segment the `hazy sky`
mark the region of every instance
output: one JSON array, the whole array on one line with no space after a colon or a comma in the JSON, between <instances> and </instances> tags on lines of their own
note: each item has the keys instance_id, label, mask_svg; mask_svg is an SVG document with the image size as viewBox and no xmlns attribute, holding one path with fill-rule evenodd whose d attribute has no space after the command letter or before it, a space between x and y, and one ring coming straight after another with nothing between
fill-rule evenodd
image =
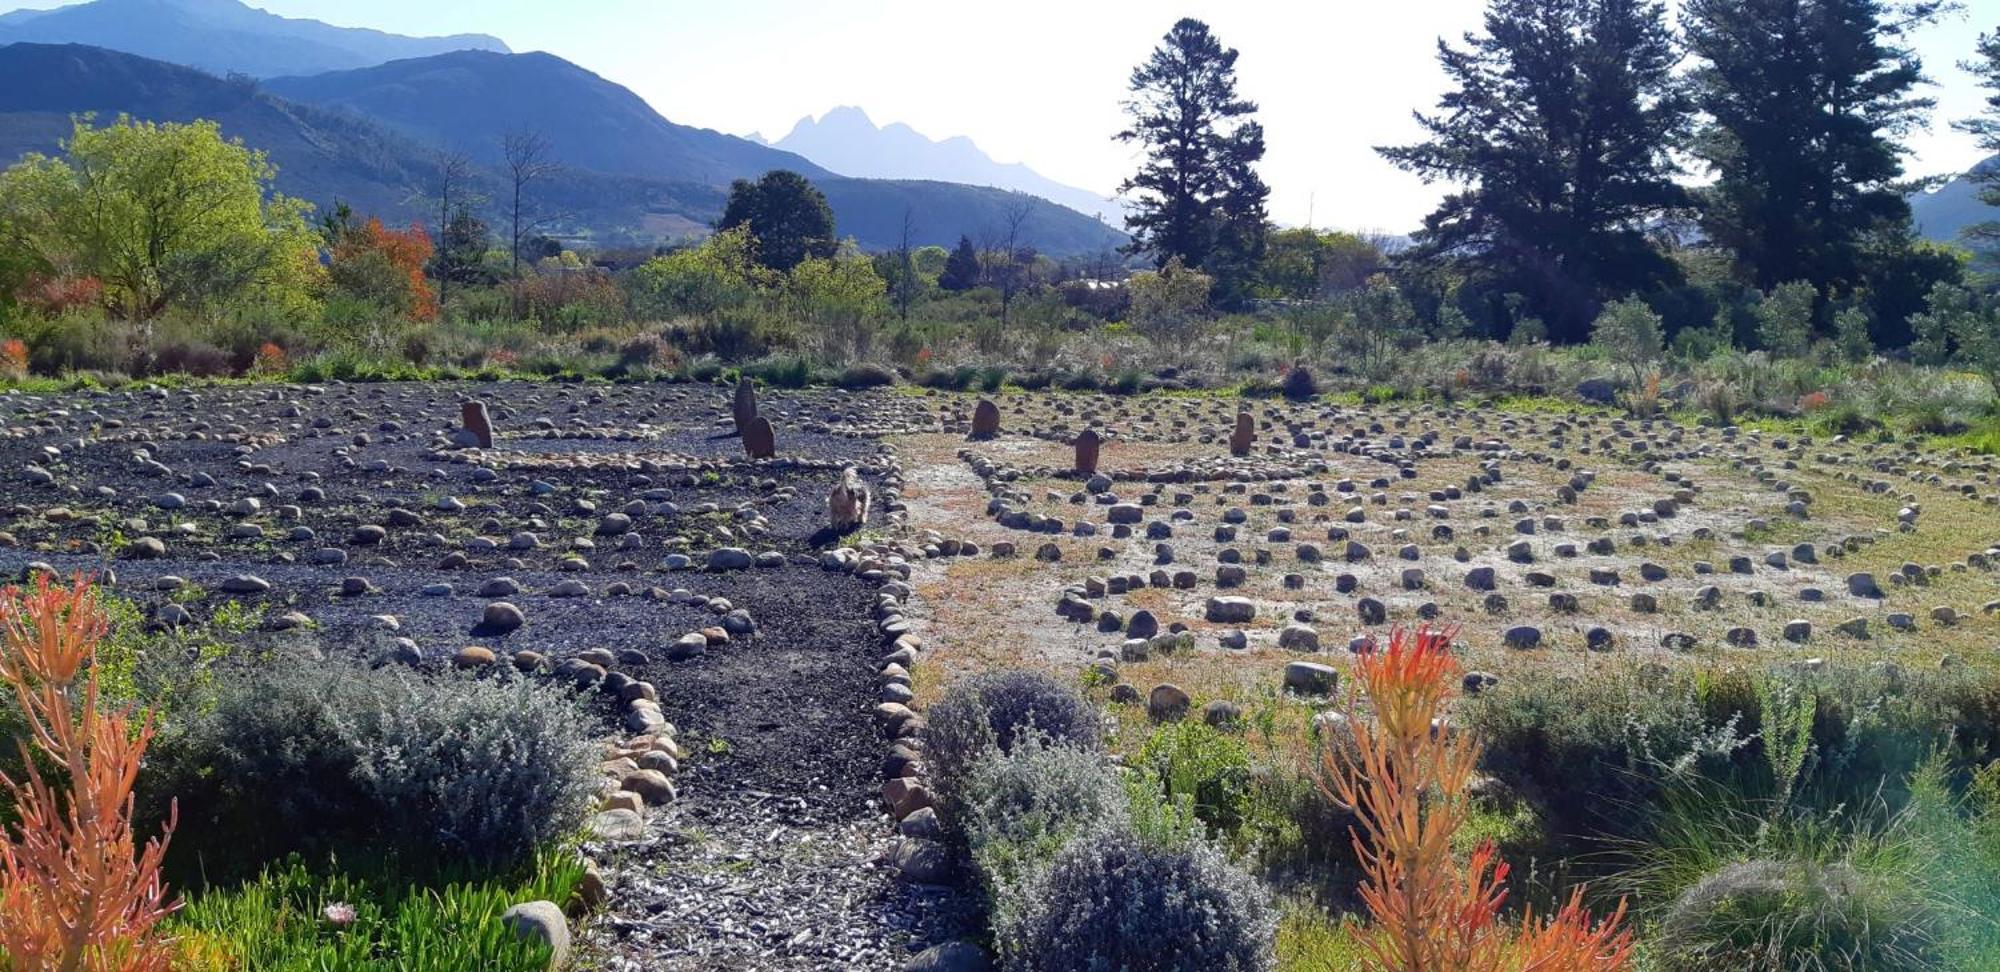
<instances>
[{"instance_id":1,"label":"hazy sky","mask_svg":"<svg viewBox=\"0 0 2000 972\"><path fill-rule=\"evenodd\" d=\"M1409 230L1443 192L1380 161L1370 147L1412 140L1418 133L1409 111L1432 105L1445 83L1433 57L1436 38L1478 28L1484 0L1194 0L1176 5L1130 0L1012 0L1003 4L938 3L909 0L572 0L250 0L274 13L413 34L490 32L517 50L547 50L634 90L671 120L736 133L781 137L799 117L844 104L862 105L878 124L899 120L934 138L965 134L1001 162L1021 161L1062 182L1108 194L1134 166L1133 151L1109 139L1123 121L1120 107L1129 73L1179 15L1206 20L1225 44L1239 49L1240 91L1260 103L1269 149L1261 170L1273 189L1271 212L1279 222L1354 229ZM1978 32L2000 27L2000 0L1965 0L1966 9L1915 38L1941 106L1926 131L1912 136L1911 174L1959 171L1978 159L1976 147L1947 123L1978 110L1980 90L1955 63L1969 56ZM0 0L0 10L61 5L59 0Z\"/></svg>"}]
</instances>

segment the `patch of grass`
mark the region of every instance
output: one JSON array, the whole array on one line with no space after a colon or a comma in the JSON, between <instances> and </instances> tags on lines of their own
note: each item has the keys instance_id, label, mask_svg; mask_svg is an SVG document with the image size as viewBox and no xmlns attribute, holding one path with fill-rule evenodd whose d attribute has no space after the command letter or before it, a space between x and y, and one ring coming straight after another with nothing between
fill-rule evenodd
<instances>
[{"instance_id":1,"label":"patch of grass","mask_svg":"<svg viewBox=\"0 0 2000 972\"><path fill-rule=\"evenodd\" d=\"M536 972L549 966L549 946L522 938L501 923L500 915L514 904L534 900L569 903L583 874L583 866L568 849L549 849L520 872L486 876L446 876L437 881L417 883L387 867L309 869L297 857L273 867L241 886L194 894L168 924L169 932L182 937L178 969L209 970L257 969L266 972L460 972L467 969ZM344 918L343 909L352 909L351 922L329 920L329 911Z\"/></svg>"},{"instance_id":2,"label":"patch of grass","mask_svg":"<svg viewBox=\"0 0 2000 972\"><path fill-rule=\"evenodd\" d=\"M1364 927L1359 921L1347 917L1336 919L1317 909L1306 905L1295 905L1284 910L1277 930L1277 969L1281 972L1344 972L1365 966L1369 954L1363 941Z\"/></svg>"}]
</instances>

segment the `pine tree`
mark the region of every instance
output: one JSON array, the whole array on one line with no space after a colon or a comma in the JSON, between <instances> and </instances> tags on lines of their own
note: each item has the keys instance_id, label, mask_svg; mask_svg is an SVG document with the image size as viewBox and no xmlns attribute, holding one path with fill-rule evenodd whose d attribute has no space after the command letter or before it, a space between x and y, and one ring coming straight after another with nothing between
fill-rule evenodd
<instances>
[{"instance_id":1,"label":"pine tree","mask_svg":"<svg viewBox=\"0 0 2000 972\"><path fill-rule=\"evenodd\" d=\"M940 289L955 292L962 292L977 287L981 274L981 269L977 250L968 237L962 235L956 246L948 256L938 282Z\"/></svg>"},{"instance_id":2,"label":"pine tree","mask_svg":"<svg viewBox=\"0 0 2000 972\"><path fill-rule=\"evenodd\" d=\"M1672 279L1675 269L1647 239L1648 224L1687 208L1692 200L1674 180L1679 170L1668 153L1687 126L1689 102L1672 72L1679 57L1658 0L1490 0L1481 35L1468 35L1463 49L1440 40L1438 58L1454 86L1432 114L1417 116L1431 137L1418 145L1377 149L1385 158L1425 178L1462 184L1424 221L1412 259L1456 265L1481 277L1500 293L1519 293L1525 312L1546 322L1557 341L1585 340L1603 302Z\"/></svg>"},{"instance_id":3,"label":"pine tree","mask_svg":"<svg viewBox=\"0 0 2000 972\"><path fill-rule=\"evenodd\" d=\"M1790 281L1804 281L1825 298L1837 298L1865 284L1874 243L1908 233L1910 210L1897 181L1903 173L1899 139L1933 103L1911 93L1924 79L1919 60L1901 41L1910 29L1933 18L1938 2L1903 3L1892 0L1687 0L1683 17L1690 50L1701 62L1694 74L1698 106L1709 120L1695 140L1696 153L1716 178L1706 193L1703 226L1710 241L1733 251L1745 279L1764 291Z\"/></svg>"},{"instance_id":4,"label":"pine tree","mask_svg":"<svg viewBox=\"0 0 2000 972\"><path fill-rule=\"evenodd\" d=\"M1981 115L1955 122L1954 127L1975 137L1981 150L2000 156L2000 29L1979 37L1975 59L1963 63L1961 67L1977 76L1981 87L1989 91ZM1990 206L2000 207L2000 164L1990 160L1969 174L1969 178L1981 187L1980 199ZM1981 222L1968 228L1962 234L1970 240L1987 244L2000 242L2000 219Z\"/></svg>"},{"instance_id":5,"label":"pine tree","mask_svg":"<svg viewBox=\"0 0 2000 972\"><path fill-rule=\"evenodd\" d=\"M1161 268L1173 259L1215 277L1218 301L1229 306L1245 297L1256 265L1263 255L1269 190L1254 169L1265 152L1263 128L1251 118L1258 106L1237 95L1234 67L1239 52L1222 46L1203 22L1186 17L1175 24L1145 63L1133 70L1126 110L1133 122L1114 138L1145 145L1146 161L1119 189L1135 201L1126 223L1133 236L1131 251L1148 253Z\"/></svg>"}]
</instances>

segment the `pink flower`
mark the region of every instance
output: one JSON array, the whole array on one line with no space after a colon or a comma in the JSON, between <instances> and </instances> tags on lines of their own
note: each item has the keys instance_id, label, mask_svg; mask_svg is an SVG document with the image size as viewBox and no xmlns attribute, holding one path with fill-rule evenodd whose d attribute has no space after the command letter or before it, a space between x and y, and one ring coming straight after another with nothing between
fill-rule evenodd
<instances>
[{"instance_id":1,"label":"pink flower","mask_svg":"<svg viewBox=\"0 0 2000 972\"><path fill-rule=\"evenodd\" d=\"M338 928L343 928L353 925L357 919L357 912L353 905L342 902L335 902L324 906L323 915L328 923Z\"/></svg>"}]
</instances>

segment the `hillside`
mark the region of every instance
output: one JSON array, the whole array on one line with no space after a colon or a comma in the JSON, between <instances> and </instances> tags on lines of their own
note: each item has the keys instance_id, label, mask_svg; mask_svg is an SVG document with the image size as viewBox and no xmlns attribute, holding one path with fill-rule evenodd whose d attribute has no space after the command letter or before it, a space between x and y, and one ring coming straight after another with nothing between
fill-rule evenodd
<instances>
[{"instance_id":1,"label":"hillside","mask_svg":"<svg viewBox=\"0 0 2000 972\"><path fill-rule=\"evenodd\" d=\"M44 11L18 11L0 18L0 44L19 42L91 45L198 68L218 74L239 73L257 77L330 71L469 48L506 51L504 42L482 33L438 37L410 37L369 29L339 27L312 20L281 17L232 0L94 0Z\"/></svg>"},{"instance_id":2,"label":"hillside","mask_svg":"<svg viewBox=\"0 0 2000 972\"><path fill-rule=\"evenodd\" d=\"M670 122L630 90L560 58L544 53L506 54L465 51L316 76L278 78L266 82L267 89L286 98L350 112L380 122L423 144L451 146L489 164L499 161L500 135L511 130L534 130L549 138L555 156L568 170L723 189L735 178L753 178L778 167L800 172L822 187L834 209L839 232L872 249L896 245L905 209L915 213L918 244L950 245L961 236L988 237L1002 225L1007 193L992 188L939 181L889 181L843 178L801 156L739 137ZM1034 198L1026 241L1048 253L1063 255L1094 253L1124 242L1123 234L1082 213ZM720 215L719 201L708 217Z\"/></svg>"},{"instance_id":3,"label":"hillside","mask_svg":"<svg viewBox=\"0 0 2000 972\"><path fill-rule=\"evenodd\" d=\"M1942 242L1956 242L1965 228L1978 223L2000 220L2000 209L1986 204L1979 197L1981 187L1965 176L1960 176L1934 191L1916 194L1910 198L1913 220L1918 232L1926 238ZM2000 155L1979 164L1980 171L2000 167Z\"/></svg>"},{"instance_id":4,"label":"hillside","mask_svg":"<svg viewBox=\"0 0 2000 972\"><path fill-rule=\"evenodd\" d=\"M430 149L358 116L288 101L260 91L254 83L221 79L197 70L112 51L78 45L14 44L0 48L0 164L30 152L54 154L71 129L71 115L94 112L102 122L124 113L143 120L185 122L206 118L218 122L224 134L266 152L278 170L277 190L324 208L337 200L397 222L431 217L417 201L433 170ZM575 172L547 187L550 206L564 213L563 227L596 235L632 239L672 239L696 233L720 210L723 194L712 187ZM477 174L484 196L497 197L500 181L490 170Z\"/></svg>"},{"instance_id":5,"label":"hillside","mask_svg":"<svg viewBox=\"0 0 2000 972\"><path fill-rule=\"evenodd\" d=\"M508 54L485 51L460 51L313 76L275 78L264 83L267 90L288 99L355 112L425 142L452 146L480 160L499 162L499 135L513 129L532 129L547 137L566 166L602 172L724 186L733 178L785 167L814 178L829 174L804 158L721 133L670 123L630 90L546 52Z\"/></svg>"},{"instance_id":6,"label":"hillside","mask_svg":"<svg viewBox=\"0 0 2000 972\"><path fill-rule=\"evenodd\" d=\"M838 174L854 177L936 181L995 187L1027 193L1089 215L1112 217L1119 209L1108 197L1049 179L1026 165L998 163L964 135L936 141L899 122L878 127L862 108L846 106L833 109L818 118L804 117L787 134L772 145L798 154Z\"/></svg>"},{"instance_id":7,"label":"hillside","mask_svg":"<svg viewBox=\"0 0 2000 972\"><path fill-rule=\"evenodd\" d=\"M455 143L489 165L478 174L483 196L502 197L492 166L504 127L500 115L479 113L476 92L493 92L495 65L502 80L521 80L520 70L552 87L546 99L523 99L520 122L549 124L561 173L538 190L560 233L611 243L670 242L701 233L720 214L729 180L782 166L804 169L828 194L841 233L874 250L896 245L905 209L915 214L917 244L949 245L961 235L988 237L1003 224L1009 196L1000 190L940 183L863 180L835 177L797 157L744 140L666 122L628 91L547 55L454 54L385 66L390 77L421 78L458 73L459 112L391 111L393 122L379 122L366 111L392 87L356 89L353 100L311 104L280 96L247 79L224 79L190 68L88 46L19 44L0 47L0 163L32 151L55 153L75 114L93 113L105 121L122 114L153 121L217 120L225 134L266 152L278 170L278 190L324 207L337 200L396 221L434 218L418 201L430 179L434 145ZM1122 242L1123 235L1078 213L1034 199L1024 238L1031 245L1057 255L1094 253ZM302 79L269 86L283 90L322 91L330 88ZM588 113L565 108L588 103Z\"/></svg>"}]
</instances>

